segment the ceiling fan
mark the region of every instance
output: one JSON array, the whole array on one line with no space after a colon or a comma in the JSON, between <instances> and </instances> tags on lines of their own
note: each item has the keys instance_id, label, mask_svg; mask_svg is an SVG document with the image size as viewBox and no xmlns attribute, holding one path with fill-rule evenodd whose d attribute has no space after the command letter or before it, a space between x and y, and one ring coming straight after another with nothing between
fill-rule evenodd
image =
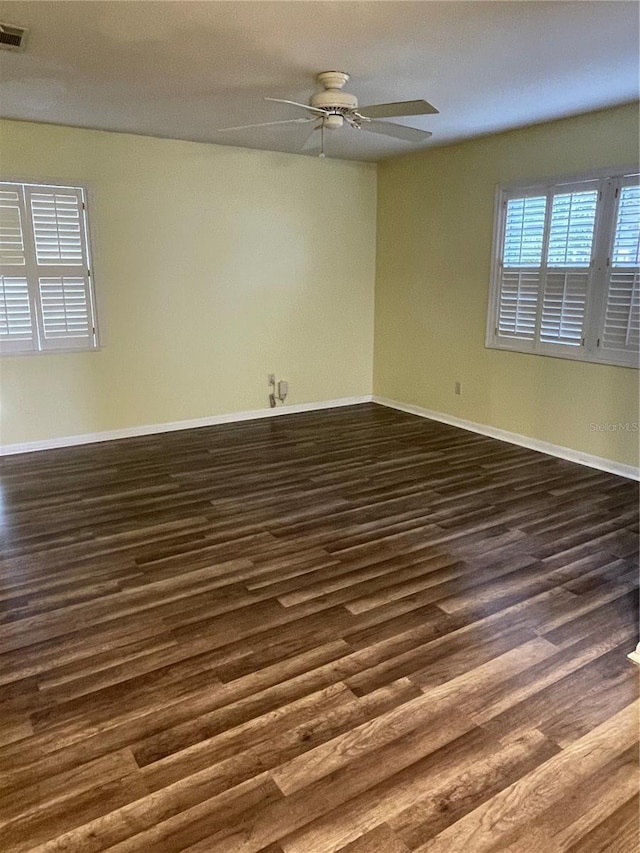
<instances>
[{"instance_id":1,"label":"ceiling fan","mask_svg":"<svg viewBox=\"0 0 640 853\"><path fill-rule=\"evenodd\" d=\"M314 124L301 150L309 150L316 145L316 131L320 132L320 145L319 156L324 158L324 132L337 130L346 125L356 130L377 133L410 142L422 142L433 134L420 129L377 120L400 116L436 114L440 111L424 100L418 100L378 104L360 107L356 97L342 90L350 78L348 73L336 71L326 71L318 74L316 78L324 90L311 96L309 105L278 98L264 98L269 101L288 104L309 111L311 116L218 129L218 133L256 128L276 126L286 128L295 125Z\"/></svg>"}]
</instances>

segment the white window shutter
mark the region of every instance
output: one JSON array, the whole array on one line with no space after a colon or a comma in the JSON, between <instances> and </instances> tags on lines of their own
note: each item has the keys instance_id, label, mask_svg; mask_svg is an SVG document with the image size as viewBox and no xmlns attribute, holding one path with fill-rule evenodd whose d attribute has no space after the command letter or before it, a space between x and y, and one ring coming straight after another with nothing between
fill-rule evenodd
<instances>
[{"instance_id":1,"label":"white window shutter","mask_svg":"<svg viewBox=\"0 0 640 853\"><path fill-rule=\"evenodd\" d=\"M10 276L0 275L0 342L2 351L8 353L32 350L36 348L28 281L26 276Z\"/></svg>"},{"instance_id":2,"label":"white window shutter","mask_svg":"<svg viewBox=\"0 0 640 853\"><path fill-rule=\"evenodd\" d=\"M601 334L601 349L606 356L613 354L633 365L637 365L640 348L640 188L635 178L622 181L619 187L607 284L603 326Z\"/></svg>"},{"instance_id":3,"label":"white window shutter","mask_svg":"<svg viewBox=\"0 0 640 853\"><path fill-rule=\"evenodd\" d=\"M11 182L0 183L0 352L5 353L96 348L97 341L84 194L83 188Z\"/></svg>"},{"instance_id":4,"label":"white window shutter","mask_svg":"<svg viewBox=\"0 0 640 853\"><path fill-rule=\"evenodd\" d=\"M87 344L88 339L92 336L92 326L89 296L89 283L85 276L63 276L39 276L39 290L45 348L54 341L62 341L65 347L69 347L71 338L76 340L78 346Z\"/></svg>"},{"instance_id":5,"label":"white window shutter","mask_svg":"<svg viewBox=\"0 0 640 853\"><path fill-rule=\"evenodd\" d=\"M640 189L637 171L603 171L499 189L497 196L493 258L487 322L486 346L500 349L623 366L639 366L640 328Z\"/></svg>"},{"instance_id":6,"label":"white window shutter","mask_svg":"<svg viewBox=\"0 0 640 853\"><path fill-rule=\"evenodd\" d=\"M540 270L543 248L547 201L546 195L521 197L517 196L506 199L504 203L504 242L500 267L497 301L497 319L495 335L499 339L533 343L535 338L541 278Z\"/></svg>"},{"instance_id":7,"label":"white window shutter","mask_svg":"<svg viewBox=\"0 0 640 853\"><path fill-rule=\"evenodd\" d=\"M83 266L85 262L85 251L83 237L83 204L80 191L76 189L32 187L26 191L31 215L37 265Z\"/></svg>"},{"instance_id":8,"label":"white window shutter","mask_svg":"<svg viewBox=\"0 0 640 853\"><path fill-rule=\"evenodd\" d=\"M575 348L584 347L585 323L588 293L591 276L591 266L594 247L594 233L599 190L598 184L592 183L588 185L558 187L553 193L551 203L539 335L539 340L542 345L566 346Z\"/></svg>"},{"instance_id":9,"label":"white window shutter","mask_svg":"<svg viewBox=\"0 0 640 853\"><path fill-rule=\"evenodd\" d=\"M504 230L503 266L511 268L518 267L540 267L542 255L547 199L545 195L538 196L509 198L506 203Z\"/></svg>"},{"instance_id":10,"label":"white window shutter","mask_svg":"<svg viewBox=\"0 0 640 853\"><path fill-rule=\"evenodd\" d=\"M552 200L547 257L547 267L575 268L589 267L591 263L596 212L598 197L598 187L591 189L581 189L577 191L563 191L555 192Z\"/></svg>"},{"instance_id":11,"label":"white window shutter","mask_svg":"<svg viewBox=\"0 0 640 853\"><path fill-rule=\"evenodd\" d=\"M602 339L602 345L605 350L616 350L638 352L640 340L640 277L637 271L612 272L609 281Z\"/></svg>"},{"instance_id":12,"label":"white window shutter","mask_svg":"<svg viewBox=\"0 0 640 853\"><path fill-rule=\"evenodd\" d=\"M614 234L613 249L611 261L613 267L630 268L637 268L640 263L640 185L628 183L619 188L619 199Z\"/></svg>"},{"instance_id":13,"label":"white window shutter","mask_svg":"<svg viewBox=\"0 0 640 853\"><path fill-rule=\"evenodd\" d=\"M28 274L24 232L25 214L23 198L20 185L0 184L0 352L12 353L36 350L37 344Z\"/></svg>"},{"instance_id":14,"label":"white window shutter","mask_svg":"<svg viewBox=\"0 0 640 853\"><path fill-rule=\"evenodd\" d=\"M581 346L583 343L589 271L581 271L549 270L546 275L544 288L540 332L540 341L544 343L562 344L570 346Z\"/></svg>"},{"instance_id":15,"label":"white window shutter","mask_svg":"<svg viewBox=\"0 0 640 853\"><path fill-rule=\"evenodd\" d=\"M536 321L540 284L540 272L535 270L527 271L503 270L501 275L499 297L497 334L502 337L511 337L533 341L535 336Z\"/></svg>"},{"instance_id":16,"label":"white window shutter","mask_svg":"<svg viewBox=\"0 0 640 853\"><path fill-rule=\"evenodd\" d=\"M37 311L40 328L40 345L42 350L69 349L86 349L95 345L95 334L87 240L85 226L83 193L81 189L43 186L27 186L25 191L32 229L37 281Z\"/></svg>"},{"instance_id":17,"label":"white window shutter","mask_svg":"<svg viewBox=\"0 0 640 853\"><path fill-rule=\"evenodd\" d=\"M22 218L22 210L21 197L17 189L8 185L0 185L0 266L25 266L25 251Z\"/></svg>"}]
</instances>

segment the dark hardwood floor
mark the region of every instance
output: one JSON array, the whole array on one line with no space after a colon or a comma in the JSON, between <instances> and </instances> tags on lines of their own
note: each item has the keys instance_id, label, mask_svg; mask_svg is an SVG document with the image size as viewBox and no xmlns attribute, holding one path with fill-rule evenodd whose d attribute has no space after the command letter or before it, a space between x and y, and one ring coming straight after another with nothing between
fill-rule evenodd
<instances>
[{"instance_id":1,"label":"dark hardwood floor","mask_svg":"<svg viewBox=\"0 0 640 853\"><path fill-rule=\"evenodd\" d=\"M221 853L491 853L636 853L638 846L638 672L626 657L638 640L638 491L630 481L372 404L11 457L2 462L3 553L0 570L0 850Z\"/></svg>"}]
</instances>

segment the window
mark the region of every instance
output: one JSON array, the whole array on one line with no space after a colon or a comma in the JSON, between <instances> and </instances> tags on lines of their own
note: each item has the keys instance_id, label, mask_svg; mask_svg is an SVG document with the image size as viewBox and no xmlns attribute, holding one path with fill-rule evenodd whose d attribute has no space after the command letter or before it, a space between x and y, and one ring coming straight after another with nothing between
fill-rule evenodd
<instances>
[{"instance_id":1,"label":"window","mask_svg":"<svg viewBox=\"0 0 640 853\"><path fill-rule=\"evenodd\" d=\"M0 187L0 353L7 354L93 349L97 347L96 320L87 221L86 192L85 188L10 182L1 182Z\"/></svg>"},{"instance_id":2,"label":"window","mask_svg":"<svg viewBox=\"0 0 640 853\"><path fill-rule=\"evenodd\" d=\"M486 342L489 347L627 366L638 366L640 331L640 287L639 264L640 225L640 188L637 174L619 173L523 187L501 188L498 193L494 253Z\"/></svg>"}]
</instances>

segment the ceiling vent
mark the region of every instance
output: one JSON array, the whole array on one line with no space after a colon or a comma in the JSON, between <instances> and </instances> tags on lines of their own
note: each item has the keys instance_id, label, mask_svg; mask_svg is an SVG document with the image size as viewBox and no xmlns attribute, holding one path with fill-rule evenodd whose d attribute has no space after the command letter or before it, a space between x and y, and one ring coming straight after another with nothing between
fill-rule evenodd
<instances>
[{"instance_id":1,"label":"ceiling vent","mask_svg":"<svg viewBox=\"0 0 640 853\"><path fill-rule=\"evenodd\" d=\"M24 50L26 43L28 29L8 24L0 23L0 49L18 51Z\"/></svg>"}]
</instances>

